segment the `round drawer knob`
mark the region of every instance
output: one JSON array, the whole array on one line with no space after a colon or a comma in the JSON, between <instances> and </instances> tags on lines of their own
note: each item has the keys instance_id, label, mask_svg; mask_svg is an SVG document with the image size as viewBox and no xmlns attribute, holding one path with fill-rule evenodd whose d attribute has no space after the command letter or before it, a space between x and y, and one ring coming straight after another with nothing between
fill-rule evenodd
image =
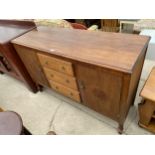
<instances>
[{"instance_id":1,"label":"round drawer knob","mask_svg":"<svg viewBox=\"0 0 155 155\"><path fill-rule=\"evenodd\" d=\"M46 61L45 64L48 65L48 61Z\"/></svg>"},{"instance_id":2,"label":"round drawer knob","mask_svg":"<svg viewBox=\"0 0 155 155\"><path fill-rule=\"evenodd\" d=\"M70 83L70 82L67 78L66 83Z\"/></svg>"},{"instance_id":3,"label":"round drawer knob","mask_svg":"<svg viewBox=\"0 0 155 155\"><path fill-rule=\"evenodd\" d=\"M70 96L73 96L73 93L71 91Z\"/></svg>"},{"instance_id":4,"label":"round drawer knob","mask_svg":"<svg viewBox=\"0 0 155 155\"><path fill-rule=\"evenodd\" d=\"M52 74L49 76L54 77L54 75Z\"/></svg>"},{"instance_id":5,"label":"round drawer knob","mask_svg":"<svg viewBox=\"0 0 155 155\"><path fill-rule=\"evenodd\" d=\"M60 88L56 86L55 88L58 90Z\"/></svg>"},{"instance_id":6,"label":"round drawer knob","mask_svg":"<svg viewBox=\"0 0 155 155\"><path fill-rule=\"evenodd\" d=\"M62 70L66 70L67 69L63 66L62 65Z\"/></svg>"}]
</instances>

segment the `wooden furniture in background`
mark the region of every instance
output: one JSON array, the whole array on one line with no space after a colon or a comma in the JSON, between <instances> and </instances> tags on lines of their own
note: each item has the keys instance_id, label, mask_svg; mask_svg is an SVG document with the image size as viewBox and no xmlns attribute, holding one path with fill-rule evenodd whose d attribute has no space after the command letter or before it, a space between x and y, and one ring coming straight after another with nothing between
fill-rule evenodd
<instances>
[{"instance_id":1,"label":"wooden furniture in background","mask_svg":"<svg viewBox=\"0 0 155 155\"><path fill-rule=\"evenodd\" d=\"M5 73L16 78L25 83L28 87L28 88L34 92L38 91L37 90L37 88L35 84L32 80L20 58L14 49L14 48L10 42L11 40L16 38L25 33L35 28L35 24L33 22L27 21L6 20L5 20L0 20L0 73Z\"/></svg>"},{"instance_id":2,"label":"wooden furniture in background","mask_svg":"<svg viewBox=\"0 0 155 155\"><path fill-rule=\"evenodd\" d=\"M101 19L101 27L102 31L111 32L119 32L119 23L118 19Z\"/></svg>"},{"instance_id":3,"label":"wooden furniture in background","mask_svg":"<svg viewBox=\"0 0 155 155\"><path fill-rule=\"evenodd\" d=\"M134 24L137 23L137 20L120 20L120 31L119 29L120 32L133 33L134 32L134 28L133 30L134 27ZM129 26L130 24L130 29L125 29L125 31L123 27L126 26L126 27Z\"/></svg>"},{"instance_id":4,"label":"wooden furniture in background","mask_svg":"<svg viewBox=\"0 0 155 155\"><path fill-rule=\"evenodd\" d=\"M71 23L72 27L76 29L80 29L87 30L87 27L85 25L77 23Z\"/></svg>"},{"instance_id":5,"label":"wooden furniture in background","mask_svg":"<svg viewBox=\"0 0 155 155\"><path fill-rule=\"evenodd\" d=\"M2 110L4 109L0 108L0 112L4 111Z\"/></svg>"},{"instance_id":6,"label":"wooden furniture in background","mask_svg":"<svg viewBox=\"0 0 155 155\"><path fill-rule=\"evenodd\" d=\"M27 33L20 37L13 40L12 42L16 50L23 61L33 80L39 85L49 87L62 94L92 109L118 122L119 124L118 130L122 134L124 122L130 107L133 104L139 80L145 56L145 54L150 38L145 36L132 35L117 33L93 32L80 30L56 28L38 27L37 29Z\"/></svg>"},{"instance_id":7,"label":"wooden furniture in background","mask_svg":"<svg viewBox=\"0 0 155 155\"><path fill-rule=\"evenodd\" d=\"M152 132L155 133L155 68L153 68L140 94L140 96L142 96L144 100L143 101L140 105L139 103L139 125Z\"/></svg>"}]
</instances>

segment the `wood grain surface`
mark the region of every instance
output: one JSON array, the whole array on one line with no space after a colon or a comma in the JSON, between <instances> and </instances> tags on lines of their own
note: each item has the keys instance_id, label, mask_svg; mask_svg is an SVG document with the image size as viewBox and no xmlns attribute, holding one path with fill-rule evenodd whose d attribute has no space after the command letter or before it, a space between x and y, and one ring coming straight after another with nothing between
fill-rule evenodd
<instances>
[{"instance_id":1,"label":"wood grain surface","mask_svg":"<svg viewBox=\"0 0 155 155\"><path fill-rule=\"evenodd\" d=\"M49 53L68 58L74 60L91 64L108 68L129 73L131 73L135 63L143 49L146 47L150 38L146 36L142 36L130 34L126 34L106 32L95 32L89 31L60 28L54 28L38 27L37 30L32 31L12 41L12 43L17 44L43 51Z\"/></svg>"}]
</instances>

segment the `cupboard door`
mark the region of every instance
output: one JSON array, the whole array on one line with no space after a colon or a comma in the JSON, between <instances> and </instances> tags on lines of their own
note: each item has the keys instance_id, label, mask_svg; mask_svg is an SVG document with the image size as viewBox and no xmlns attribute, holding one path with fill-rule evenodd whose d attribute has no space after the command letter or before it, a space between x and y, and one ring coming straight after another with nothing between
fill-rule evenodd
<instances>
[{"instance_id":1,"label":"cupboard door","mask_svg":"<svg viewBox=\"0 0 155 155\"><path fill-rule=\"evenodd\" d=\"M121 75L107 70L106 72L105 70L95 67L97 68L93 68L90 66L82 64L76 64L75 69L75 71L77 78L78 83L83 104L95 110L100 113L105 114L103 115L109 116L115 120L117 120L119 116L119 106L121 91L121 87L122 79Z\"/></svg>"}]
</instances>

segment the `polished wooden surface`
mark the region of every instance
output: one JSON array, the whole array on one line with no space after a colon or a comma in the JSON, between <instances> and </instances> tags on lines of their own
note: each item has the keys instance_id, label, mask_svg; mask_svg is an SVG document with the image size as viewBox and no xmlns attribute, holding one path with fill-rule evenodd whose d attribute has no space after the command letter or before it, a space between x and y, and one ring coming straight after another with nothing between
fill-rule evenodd
<instances>
[{"instance_id":1,"label":"polished wooden surface","mask_svg":"<svg viewBox=\"0 0 155 155\"><path fill-rule=\"evenodd\" d=\"M32 31L12 41L16 49L24 63L40 85L41 81L38 80L38 76L45 76L44 81L47 80L49 84L54 90L61 93L98 112L118 122L119 126L118 131L122 133L124 123L130 107L133 103L142 69L148 42L150 38L145 36L100 32L93 32L78 30L73 30L57 28L51 29L42 27L34 31ZM52 69L66 76L70 76L76 79L77 83L78 93L72 93L76 91L68 85L63 84L61 80L52 79L45 73L44 68ZM36 68L30 67L33 64L33 56L30 54L35 55L34 60L37 59L40 61L35 61ZM29 57L31 60L31 65L29 63ZM65 70L61 71L63 67ZM42 70L41 73L37 71ZM38 58L36 58L37 54Z\"/></svg>"},{"instance_id":2,"label":"polished wooden surface","mask_svg":"<svg viewBox=\"0 0 155 155\"><path fill-rule=\"evenodd\" d=\"M77 84L76 82L76 78L75 78L71 76L66 75L51 69L43 67L45 74L47 78L47 79L52 80L54 81L62 84L73 89L78 90Z\"/></svg>"},{"instance_id":3,"label":"polished wooden surface","mask_svg":"<svg viewBox=\"0 0 155 155\"><path fill-rule=\"evenodd\" d=\"M104 70L105 69L91 67L84 64L76 64L75 68L76 76L78 80L79 88L81 93L82 103L87 106L97 111L118 121L119 119L119 105L121 94L120 94L122 86L122 74L119 74Z\"/></svg>"},{"instance_id":4,"label":"polished wooden surface","mask_svg":"<svg viewBox=\"0 0 155 155\"><path fill-rule=\"evenodd\" d=\"M65 61L61 59L59 59L49 56L43 54L39 54L39 53L37 54L41 64L46 67L49 68L53 69L58 71L72 76L74 75L72 67L72 63Z\"/></svg>"},{"instance_id":5,"label":"polished wooden surface","mask_svg":"<svg viewBox=\"0 0 155 155\"><path fill-rule=\"evenodd\" d=\"M148 79L147 80L144 86L144 87L141 92L140 95L146 99L147 99L151 100L155 102L155 67L154 67L151 72Z\"/></svg>"},{"instance_id":6,"label":"polished wooden surface","mask_svg":"<svg viewBox=\"0 0 155 155\"><path fill-rule=\"evenodd\" d=\"M49 28L41 27L36 30L30 32L12 41L15 44L19 44L27 47L32 48L43 51L48 53L53 54L74 60L95 65L129 73L131 73L138 58L143 49L146 47L150 38L145 36L134 35L128 34L113 33L105 32L93 32L80 30L76 30L61 28Z\"/></svg>"},{"instance_id":7,"label":"polished wooden surface","mask_svg":"<svg viewBox=\"0 0 155 155\"><path fill-rule=\"evenodd\" d=\"M80 97L79 93L80 94L78 91L74 90L64 86L64 85L58 83L53 81L50 81L51 86L55 91L59 92L68 97L71 98L76 101L79 102L81 101Z\"/></svg>"},{"instance_id":8,"label":"polished wooden surface","mask_svg":"<svg viewBox=\"0 0 155 155\"><path fill-rule=\"evenodd\" d=\"M155 134L155 119L154 119L148 124L150 125L145 126L147 125L141 124L139 121L139 126L144 128L149 131Z\"/></svg>"},{"instance_id":9,"label":"polished wooden surface","mask_svg":"<svg viewBox=\"0 0 155 155\"><path fill-rule=\"evenodd\" d=\"M155 133L155 67L154 67L151 72L148 78L145 83L145 84L140 94L140 96L142 96L144 100L140 105L139 103L139 125L144 128L154 133Z\"/></svg>"},{"instance_id":10,"label":"polished wooden surface","mask_svg":"<svg viewBox=\"0 0 155 155\"><path fill-rule=\"evenodd\" d=\"M10 42L13 39L35 28L35 24L32 22L23 21L11 20L0 20L0 60L0 72L2 72L10 75L25 83L30 90L34 92L37 92L37 88L33 80L32 80L20 58L16 52L14 48Z\"/></svg>"},{"instance_id":11,"label":"polished wooden surface","mask_svg":"<svg viewBox=\"0 0 155 155\"><path fill-rule=\"evenodd\" d=\"M138 107L139 111L139 115L140 121L138 121L142 124L147 126L147 124L148 126L150 122L155 110L155 106L153 102L148 100L144 100L143 103L139 104Z\"/></svg>"},{"instance_id":12,"label":"polished wooden surface","mask_svg":"<svg viewBox=\"0 0 155 155\"><path fill-rule=\"evenodd\" d=\"M139 115L139 125L144 128L154 133L155 133L155 103L152 101L145 99L147 100L145 100L141 103L138 105Z\"/></svg>"},{"instance_id":13,"label":"polished wooden surface","mask_svg":"<svg viewBox=\"0 0 155 155\"><path fill-rule=\"evenodd\" d=\"M11 21L7 20L0 20L0 44L2 44L6 43L15 38L25 33L26 32L30 31L30 30L34 29L34 23L31 22L10 20Z\"/></svg>"}]
</instances>

